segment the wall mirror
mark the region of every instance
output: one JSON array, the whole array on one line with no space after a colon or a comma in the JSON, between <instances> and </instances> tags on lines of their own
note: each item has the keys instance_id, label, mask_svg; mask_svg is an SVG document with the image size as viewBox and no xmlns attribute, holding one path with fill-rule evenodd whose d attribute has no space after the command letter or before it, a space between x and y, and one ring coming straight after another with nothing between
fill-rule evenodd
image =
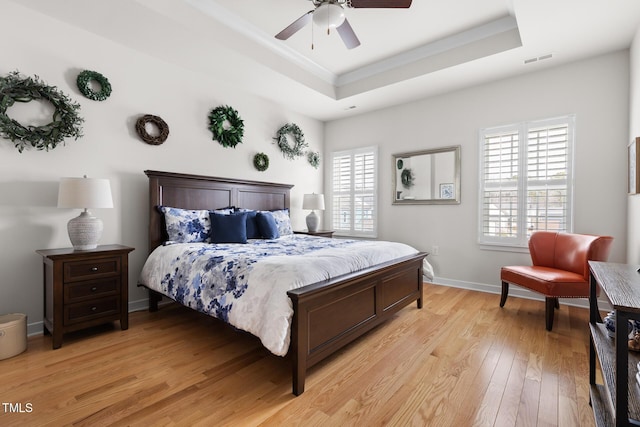
<instances>
[{"instance_id":1,"label":"wall mirror","mask_svg":"<svg viewBox=\"0 0 640 427\"><path fill-rule=\"evenodd\" d=\"M460 204L460 145L435 149L396 154L393 155L394 187L393 204Z\"/></svg>"}]
</instances>

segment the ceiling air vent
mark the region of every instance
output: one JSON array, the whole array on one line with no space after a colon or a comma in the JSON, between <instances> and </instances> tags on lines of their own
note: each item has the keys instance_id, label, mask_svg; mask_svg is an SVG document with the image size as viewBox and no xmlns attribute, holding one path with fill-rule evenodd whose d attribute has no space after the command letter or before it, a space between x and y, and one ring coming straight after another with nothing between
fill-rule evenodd
<instances>
[{"instance_id":1,"label":"ceiling air vent","mask_svg":"<svg viewBox=\"0 0 640 427\"><path fill-rule=\"evenodd\" d=\"M552 58L553 54L547 54L537 57L535 57L527 59L524 60L524 64L528 64L544 60Z\"/></svg>"}]
</instances>

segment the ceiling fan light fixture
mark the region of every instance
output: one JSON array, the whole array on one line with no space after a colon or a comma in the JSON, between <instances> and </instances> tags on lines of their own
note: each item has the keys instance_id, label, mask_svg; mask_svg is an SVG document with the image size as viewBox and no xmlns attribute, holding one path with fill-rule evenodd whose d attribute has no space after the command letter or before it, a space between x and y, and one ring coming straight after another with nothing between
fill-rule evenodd
<instances>
[{"instance_id":1,"label":"ceiling fan light fixture","mask_svg":"<svg viewBox=\"0 0 640 427\"><path fill-rule=\"evenodd\" d=\"M344 9L340 5L333 3L323 3L314 10L313 15L313 23L322 27L328 26L328 28L334 28L338 27L344 23L345 19Z\"/></svg>"}]
</instances>

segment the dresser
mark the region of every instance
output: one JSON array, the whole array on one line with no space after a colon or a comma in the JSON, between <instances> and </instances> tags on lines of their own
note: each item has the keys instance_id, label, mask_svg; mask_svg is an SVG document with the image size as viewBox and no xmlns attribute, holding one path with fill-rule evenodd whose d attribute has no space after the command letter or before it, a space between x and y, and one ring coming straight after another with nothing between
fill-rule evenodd
<instances>
[{"instance_id":1,"label":"dresser","mask_svg":"<svg viewBox=\"0 0 640 427\"><path fill-rule=\"evenodd\" d=\"M118 320L122 330L128 329L128 254L135 249L121 245L103 245L91 250L77 251L72 248L54 249L45 249L36 251L43 258L44 300L44 332L52 335L54 350L61 347L64 334L93 326Z\"/></svg>"}]
</instances>

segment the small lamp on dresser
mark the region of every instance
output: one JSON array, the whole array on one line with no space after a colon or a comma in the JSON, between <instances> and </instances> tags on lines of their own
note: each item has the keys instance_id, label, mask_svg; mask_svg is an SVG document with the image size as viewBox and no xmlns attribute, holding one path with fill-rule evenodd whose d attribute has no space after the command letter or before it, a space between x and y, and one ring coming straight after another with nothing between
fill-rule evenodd
<instances>
[{"instance_id":1,"label":"small lamp on dresser","mask_svg":"<svg viewBox=\"0 0 640 427\"><path fill-rule=\"evenodd\" d=\"M113 208L113 203L109 179L89 178L85 176L81 178L61 178L59 186L58 203L58 208L74 208L85 209L82 213L68 222L67 228L70 240L75 250L86 250L95 249L103 231L103 224L101 220L93 216L88 209L93 208Z\"/></svg>"},{"instance_id":2,"label":"small lamp on dresser","mask_svg":"<svg viewBox=\"0 0 640 427\"><path fill-rule=\"evenodd\" d=\"M303 197L303 204L302 209L307 210L311 210L311 212L306 218L306 222L308 231L313 232L317 232L319 223L319 218L315 211L316 210L324 210L325 208L324 198L323 194L314 194L305 194Z\"/></svg>"}]
</instances>

